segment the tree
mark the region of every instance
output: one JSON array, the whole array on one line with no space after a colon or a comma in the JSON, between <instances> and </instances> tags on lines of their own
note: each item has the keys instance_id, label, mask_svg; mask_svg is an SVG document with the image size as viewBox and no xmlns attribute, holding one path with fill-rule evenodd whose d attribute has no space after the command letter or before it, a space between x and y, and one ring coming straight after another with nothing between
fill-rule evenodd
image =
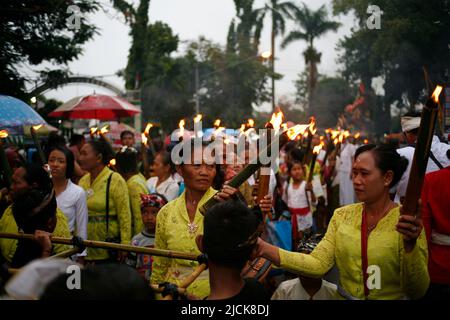
<instances>
[{"instance_id":1,"label":"tree","mask_svg":"<svg viewBox=\"0 0 450 320\"><path fill-rule=\"evenodd\" d=\"M286 38L282 41L282 47L284 48L289 44L295 41L301 40L305 41L309 44L303 53L306 67L307 65L308 72L308 113L311 114L313 113L311 102L318 78L317 65L321 60L321 54L314 48L314 40L324 35L330 31L336 31L340 25L338 22L329 20L327 11L325 5L321 6L318 10L314 11L310 9L303 3L303 7L295 12L295 21L298 23L299 29L290 32Z\"/></svg>"},{"instance_id":2,"label":"tree","mask_svg":"<svg viewBox=\"0 0 450 320\"><path fill-rule=\"evenodd\" d=\"M365 84L368 91L374 94L371 88L372 78L379 77L384 80L384 96L376 100L372 119L376 126L376 133L380 134L390 131L391 108L395 105L402 109L413 109L425 99L428 94L423 75L423 67L427 68L431 78L434 83L445 81L445 74L450 64L450 52L448 46L450 39L448 31L450 27L450 1L434 0L380 0L375 2L382 11L381 20L381 28L372 30L367 27L366 23L368 18L367 9L374 2L367 0L333 0L334 14L353 12L357 20L357 25L352 30L351 35L344 38L339 45L341 51L339 60L343 65L343 75L352 82L361 81Z\"/></svg>"},{"instance_id":3,"label":"tree","mask_svg":"<svg viewBox=\"0 0 450 320\"><path fill-rule=\"evenodd\" d=\"M45 1L37 0L3 0L0 4L0 86L1 93L10 95L26 100L25 83L32 81L20 71L25 66L35 72L43 71L33 68L44 62L49 62L57 66L64 65L76 58L82 53L82 45L95 35L97 28L89 23L82 17L99 9L99 3L94 0L73 0L69 2L60 0ZM72 24L71 18L78 14L73 12L67 13L69 5L77 6L80 10L79 26ZM56 69L47 71L58 71Z\"/></svg>"},{"instance_id":4,"label":"tree","mask_svg":"<svg viewBox=\"0 0 450 320\"><path fill-rule=\"evenodd\" d=\"M276 80L275 71L275 42L276 36L280 35L284 35L285 31L285 18L291 19L299 9L294 2L290 1L281 2L278 0L270 0L269 4L265 4L264 8L261 8L256 11L260 20L264 19L266 13L270 11L272 24L271 27L271 58L272 80L272 109L275 110L275 78Z\"/></svg>"}]
</instances>

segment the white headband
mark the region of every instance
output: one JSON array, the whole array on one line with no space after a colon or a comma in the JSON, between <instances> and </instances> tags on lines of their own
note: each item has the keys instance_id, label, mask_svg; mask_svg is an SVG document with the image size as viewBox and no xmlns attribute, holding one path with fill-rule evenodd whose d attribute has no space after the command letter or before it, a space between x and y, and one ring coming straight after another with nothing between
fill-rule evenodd
<instances>
[{"instance_id":1,"label":"white headband","mask_svg":"<svg viewBox=\"0 0 450 320\"><path fill-rule=\"evenodd\" d=\"M421 117L410 117L406 116L408 117L401 117L401 124L402 130L403 132L407 132L420 127Z\"/></svg>"}]
</instances>

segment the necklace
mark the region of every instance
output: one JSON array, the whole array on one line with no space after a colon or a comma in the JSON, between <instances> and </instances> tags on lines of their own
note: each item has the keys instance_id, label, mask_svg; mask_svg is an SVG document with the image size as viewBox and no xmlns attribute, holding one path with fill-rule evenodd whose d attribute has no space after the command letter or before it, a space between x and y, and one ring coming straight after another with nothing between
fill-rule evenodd
<instances>
[{"instance_id":1,"label":"necklace","mask_svg":"<svg viewBox=\"0 0 450 320\"><path fill-rule=\"evenodd\" d=\"M188 233L189 232L191 236L195 234L197 232L198 226L198 225L193 222L189 222L187 225L188 229Z\"/></svg>"},{"instance_id":2,"label":"necklace","mask_svg":"<svg viewBox=\"0 0 450 320\"><path fill-rule=\"evenodd\" d=\"M385 206L385 209L380 217L380 219L371 225L367 224L367 230L370 232L376 227L378 223L386 214L391 208L391 202L389 201L387 206ZM373 214L369 214L371 213L367 214L371 217L373 217ZM364 212L366 212L366 210L364 207Z\"/></svg>"}]
</instances>

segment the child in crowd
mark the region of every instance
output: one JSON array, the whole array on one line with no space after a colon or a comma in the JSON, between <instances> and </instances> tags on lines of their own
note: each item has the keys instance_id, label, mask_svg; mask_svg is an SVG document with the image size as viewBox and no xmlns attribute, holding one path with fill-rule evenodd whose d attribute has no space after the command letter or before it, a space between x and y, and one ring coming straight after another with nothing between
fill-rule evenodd
<instances>
[{"instance_id":1,"label":"child in crowd","mask_svg":"<svg viewBox=\"0 0 450 320\"><path fill-rule=\"evenodd\" d=\"M313 218L311 210L311 203L316 201L311 183L306 183L305 178L304 169L302 163L294 160L288 164L288 170L290 179L288 180L283 189L283 200L287 205L291 214L293 245L295 249L299 242L303 237L304 233L313 226ZM307 192L310 191L311 196L310 198Z\"/></svg>"},{"instance_id":2,"label":"child in crowd","mask_svg":"<svg viewBox=\"0 0 450 320\"><path fill-rule=\"evenodd\" d=\"M166 198L162 195L154 193L155 194L141 194L141 215L144 228L140 233L134 236L130 245L144 247L154 247L155 237L156 217L159 211L167 202ZM127 260L127 264L136 268L139 273L148 281L150 278L152 266L152 256L144 254L130 253Z\"/></svg>"}]
</instances>

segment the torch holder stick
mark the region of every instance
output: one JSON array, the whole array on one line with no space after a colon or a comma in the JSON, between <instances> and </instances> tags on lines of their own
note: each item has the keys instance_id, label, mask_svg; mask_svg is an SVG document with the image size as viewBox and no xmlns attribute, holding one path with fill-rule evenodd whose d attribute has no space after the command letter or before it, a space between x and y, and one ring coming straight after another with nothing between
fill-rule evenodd
<instances>
[{"instance_id":1,"label":"torch holder stick","mask_svg":"<svg viewBox=\"0 0 450 320\"><path fill-rule=\"evenodd\" d=\"M37 150L42 167L43 166L46 164L46 159L37 135L37 131L32 127L30 128L30 132Z\"/></svg>"}]
</instances>

